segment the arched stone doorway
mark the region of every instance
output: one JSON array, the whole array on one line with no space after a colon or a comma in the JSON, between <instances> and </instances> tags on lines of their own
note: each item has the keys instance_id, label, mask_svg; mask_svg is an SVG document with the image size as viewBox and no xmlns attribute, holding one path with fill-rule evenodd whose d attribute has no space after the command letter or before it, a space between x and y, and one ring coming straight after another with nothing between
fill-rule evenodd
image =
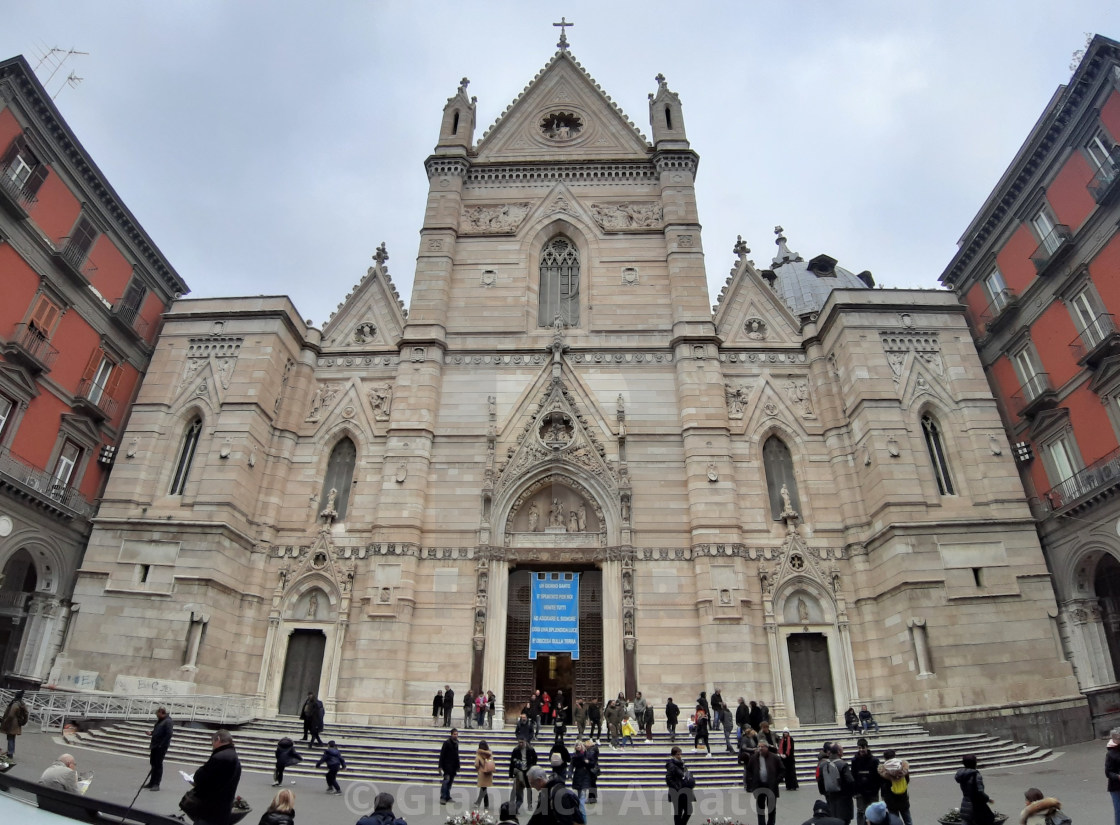
<instances>
[{"instance_id":1,"label":"arched stone doorway","mask_svg":"<svg viewBox=\"0 0 1120 825\"><path fill-rule=\"evenodd\" d=\"M1094 592L1099 601L1103 626L1112 664L1112 678L1120 682L1120 563L1110 554L1104 553L1098 562L1094 575Z\"/></svg>"},{"instance_id":2,"label":"arched stone doorway","mask_svg":"<svg viewBox=\"0 0 1120 825\"><path fill-rule=\"evenodd\" d=\"M28 607L33 594L38 586L38 578L34 561L30 553L20 548L11 555L0 573L0 674L8 675L14 671L21 642L27 627Z\"/></svg>"}]
</instances>

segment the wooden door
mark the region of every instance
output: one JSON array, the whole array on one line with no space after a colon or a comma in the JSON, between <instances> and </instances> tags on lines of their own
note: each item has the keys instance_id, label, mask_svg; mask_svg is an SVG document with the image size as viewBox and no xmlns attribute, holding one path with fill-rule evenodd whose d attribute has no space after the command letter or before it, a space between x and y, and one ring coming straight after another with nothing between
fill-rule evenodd
<instances>
[{"instance_id":1,"label":"wooden door","mask_svg":"<svg viewBox=\"0 0 1120 825\"><path fill-rule=\"evenodd\" d=\"M827 637L819 633L799 633L790 635L787 639L791 680L793 688L795 711L801 724L834 724L836 717L835 702Z\"/></svg>"},{"instance_id":2,"label":"wooden door","mask_svg":"<svg viewBox=\"0 0 1120 825\"><path fill-rule=\"evenodd\" d=\"M325 634L320 630L296 629L289 637L288 647L280 695L279 713L286 715L298 715L304 700L309 692L318 694L326 641Z\"/></svg>"}]
</instances>

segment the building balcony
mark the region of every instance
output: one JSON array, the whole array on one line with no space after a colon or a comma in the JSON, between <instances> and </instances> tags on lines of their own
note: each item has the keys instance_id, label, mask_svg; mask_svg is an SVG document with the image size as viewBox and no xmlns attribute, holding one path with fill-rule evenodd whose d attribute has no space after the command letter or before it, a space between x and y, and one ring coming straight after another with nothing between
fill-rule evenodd
<instances>
[{"instance_id":1,"label":"building balcony","mask_svg":"<svg viewBox=\"0 0 1120 825\"><path fill-rule=\"evenodd\" d=\"M83 281L88 281L97 268L88 257L88 247L74 242L69 238L63 238L61 247L56 247L52 254L56 261L68 272Z\"/></svg>"},{"instance_id":2,"label":"building balcony","mask_svg":"<svg viewBox=\"0 0 1120 825\"><path fill-rule=\"evenodd\" d=\"M94 506L74 488L67 485L59 484L51 474L36 467L5 449L0 449L0 483L31 501L68 517L85 519L91 517L94 511Z\"/></svg>"},{"instance_id":3,"label":"building balcony","mask_svg":"<svg viewBox=\"0 0 1120 825\"><path fill-rule=\"evenodd\" d=\"M49 372L59 352L50 345L49 339L33 326L23 323L17 325L13 337L0 348L6 359L20 364L33 373Z\"/></svg>"},{"instance_id":4,"label":"building balcony","mask_svg":"<svg viewBox=\"0 0 1120 825\"><path fill-rule=\"evenodd\" d=\"M1058 224L1042 241L1031 256L1032 261L1039 276L1045 275L1063 258L1067 255L1072 248L1072 232L1068 225Z\"/></svg>"},{"instance_id":5,"label":"building balcony","mask_svg":"<svg viewBox=\"0 0 1120 825\"><path fill-rule=\"evenodd\" d=\"M75 411L84 413L99 421L107 420L112 417L116 410L117 402L106 394L103 386L91 379L85 379L80 384L72 404Z\"/></svg>"},{"instance_id":6,"label":"building balcony","mask_svg":"<svg viewBox=\"0 0 1120 825\"><path fill-rule=\"evenodd\" d=\"M1091 321L1069 345L1078 364L1094 367L1106 357L1120 350L1120 332L1117 328L1113 314L1102 313Z\"/></svg>"},{"instance_id":7,"label":"building balcony","mask_svg":"<svg viewBox=\"0 0 1120 825\"><path fill-rule=\"evenodd\" d=\"M1037 373L1019 389L1019 392L1011 396L1010 403L1013 414L1026 418L1032 417L1042 411L1056 406L1058 400L1056 392L1051 385L1048 373Z\"/></svg>"},{"instance_id":8,"label":"building balcony","mask_svg":"<svg viewBox=\"0 0 1120 825\"><path fill-rule=\"evenodd\" d=\"M995 332L1002 326L1013 318L1017 311L1019 300L1019 296L1012 290L1004 287L993 299L986 309L979 315L979 321L983 325L985 334L989 335Z\"/></svg>"},{"instance_id":9,"label":"building balcony","mask_svg":"<svg viewBox=\"0 0 1120 825\"><path fill-rule=\"evenodd\" d=\"M1097 168L1093 178L1086 186L1098 204L1102 204L1120 189L1117 182L1120 177L1120 145L1113 148L1107 161Z\"/></svg>"},{"instance_id":10,"label":"building balcony","mask_svg":"<svg viewBox=\"0 0 1120 825\"><path fill-rule=\"evenodd\" d=\"M1084 504L1120 487L1120 447L1055 486L1044 497L1052 511L1067 511L1079 505Z\"/></svg>"},{"instance_id":11,"label":"building balcony","mask_svg":"<svg viewBox=\"0 0 1120 825\"><path fill-rule=\"evenodd\" d=\"M138 308L119 302L112 308L112 316L117 322L142 340L146 341L146 336L149 326L148 322L140 316L140 312Z\"/></svg>"},{"instance_id":12,"label":"building balcony","mask_svg":"<svg viewBox=\"0 0 1120 825\"><path fill-rule=\"evenodd\" d=\"M37 202L37 198L29 192L26 186L26 179L22 180L14 173L10 164L0 171L0 201L16 218L27 218L29 209Z\"/></svg>"}]
</instances>

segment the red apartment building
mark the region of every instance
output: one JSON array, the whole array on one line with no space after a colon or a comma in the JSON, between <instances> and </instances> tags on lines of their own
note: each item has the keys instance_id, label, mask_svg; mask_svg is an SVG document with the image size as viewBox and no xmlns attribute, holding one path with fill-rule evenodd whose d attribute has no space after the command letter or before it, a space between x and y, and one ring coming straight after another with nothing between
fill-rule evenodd
<instances>
[{"instance_id":1,"label":"red apartment building","mask_svg":"<svg viewBox=\"0 0 1120 825\"><path fill-rule=\"evenodd\" d=\"M1120 238L1120 43L1098 35L1092 41L1067 85L1059 87L1016 156L960 240L959 249L940 279L967 303L973 334L993 390L1001 404L1007 429L1037 523L1059 601L1052 614L1061 652L1073 665L1099 731L1120 719Z\"/></svg>"},{"instance_id":2,"label":"red apartment building","mask_svg":"<svg viewBox=\"0 0 1120 825\"><path fill-rule=\"evenodd\" d=\"M0 62L0 680L8 686L36 686L46 681L69 624L74 575L82 557L99 495L103 491L136 390L149 364L162 313L187 288L84 150L23 57Z\"/></svg>"}]
</instances>

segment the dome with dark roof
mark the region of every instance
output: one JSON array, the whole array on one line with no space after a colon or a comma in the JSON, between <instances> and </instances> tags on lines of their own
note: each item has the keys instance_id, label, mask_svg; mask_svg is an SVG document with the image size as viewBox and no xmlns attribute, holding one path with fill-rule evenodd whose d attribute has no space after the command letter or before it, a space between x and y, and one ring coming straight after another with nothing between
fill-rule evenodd
<instances>
[{"instance_id":1,"label":"dome with dark roof","mask_svg":"<svg viewBox=\"0 0 1120 825\"><path fill-rule=\"evenodd\" d=\"M776 227L778 254L773 258L771 268L761 273L792 312L798 316L819 312L833 289L869 289L875 284L869 271L857 275L837 265L836 259L824 254L819 255L807 262L797 253L789 249L781 227Z\"/></svg>"}]
</instances>

